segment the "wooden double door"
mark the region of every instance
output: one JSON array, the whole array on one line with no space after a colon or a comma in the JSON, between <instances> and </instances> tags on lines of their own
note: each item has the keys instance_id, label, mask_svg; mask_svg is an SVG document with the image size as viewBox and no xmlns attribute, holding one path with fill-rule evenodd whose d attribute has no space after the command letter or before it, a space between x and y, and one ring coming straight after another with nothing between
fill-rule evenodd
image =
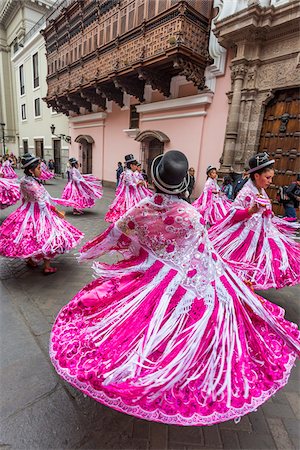
<instances>
[{"instance_id":1,"label":"wooden double door","mask_svg":"<svg viewBox=\"0 0 300 450\"><path fill-rule=\"evenodd\" d=\"M275 174L272 184L268 190L268 194L272 200L273 204L273 211L277 214L283 215L283 208L276 199L278 187L287 185L296 180L296 176L300 171L300 150L299 146L300 128L300 90L297 88L278 91L267 105L265 112L261 131L259 147L259 152L266 151L275 162Z\"/></svg>"}]
</instances>

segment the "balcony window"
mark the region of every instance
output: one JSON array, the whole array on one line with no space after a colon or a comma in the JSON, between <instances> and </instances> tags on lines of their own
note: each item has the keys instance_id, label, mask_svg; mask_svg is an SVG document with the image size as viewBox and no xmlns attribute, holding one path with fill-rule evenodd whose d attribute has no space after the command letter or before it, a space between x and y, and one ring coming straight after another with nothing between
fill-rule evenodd
<instances>
[{"instance_id":1,"label":"balcony window","mask_svg":"<svg viewBox=\"0 0 300 450\"><path fill-rule=\"evenodd\" d=\"M33 66L33 84L34 88L38 87L39 85L39 76L38 59L38 53L35 53L32 58Z\"/></svg>"},{"instance_id":2,"label":"balcony window","mask_svg":"<svg viewBox=\"0 0 300 450\"><path fill-rule=\"evenodd\" d=\"M41 115L40 108L40 98L36 98L34 101L34 109L35 117L39 117Z\"/></svg>"},{"instance_id":3,"label":"balcony window","mask_svg":"<svg viewBox=\"0 0 300 450\"><path fill-rule=\"evenodd\" d=\"M26 120L26 104L22 104L21 107L21 116L22 120Z\"/></svg>"},{"instance_id":4,"label":"balcony window","mask_svg":"<svg viewBox=\"0 0 300 450\"><path fill-rule=\"evenodd\" d=\"M20 89L20 94L23 95L25 94L25 90L24 77L24 68L22 64L19 68L19 73Z\"/></svg>"},{"instance_id":5,"label":"balcony window","mask_svg":"<svg viewBox=\"0 0 300 450\"><path fill-rule=\"evenodd\" d=\"M135 129L139 128L139 114L136 109L136 105L130 105L130 121L129 128L131 129Z\"/></svg>"}]
</instances>

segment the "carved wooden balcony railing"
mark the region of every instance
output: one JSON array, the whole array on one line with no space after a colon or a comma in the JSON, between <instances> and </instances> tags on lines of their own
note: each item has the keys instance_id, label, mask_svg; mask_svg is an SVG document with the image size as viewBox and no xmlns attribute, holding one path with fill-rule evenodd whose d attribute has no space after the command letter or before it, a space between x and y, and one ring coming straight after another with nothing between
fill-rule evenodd
<instances>
[{"instance_id":1,"label":"carved wooden balcony railing","mask_svg":"<svg viewBox=\"0 0 300 450\"><path fill-rule=\"evenodd\" d=\"M93 110L92 105L105 109L106 99L112 100L123 107L123 92L135 96L140 102L144 101L144 87L146 82L166 96L170 96L170 82L173 75L182 74L200 88L204 87L204 72L209 60L208 49L209 17L211 9L211 0L191 0L187 2L170 0L108 0L104 1L88 0L65 0L67 6L61 9L60 14L48 17L48 24L43 33L46 42L48 73L47 79L48 87L47 97L43 100L54 109L68 115Z\"/></svg>"}]
</instances>

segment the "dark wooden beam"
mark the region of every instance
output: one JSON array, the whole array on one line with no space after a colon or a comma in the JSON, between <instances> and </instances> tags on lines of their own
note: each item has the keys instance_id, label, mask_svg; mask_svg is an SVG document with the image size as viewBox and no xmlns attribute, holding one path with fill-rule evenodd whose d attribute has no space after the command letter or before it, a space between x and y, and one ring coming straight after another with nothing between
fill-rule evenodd
<instances>
[{"instance_id":1,"label":"dark wooden beam","mask_svg":"<svg viewBox=\"0 0 300 450\"><path fill-rule=\"evenodd\" d=\"M135 78L137 79L123 77L123 78L116 76L113 79L113 80L115 87L119 89L123 92L131 95L138 99L141 102L145 101L144 100L144 94L145 80L143 79Z\"/></svg>"},{"instance_id":2,"label":"dark wooden beam","mask_svg":"<svg viewBox=\"0 0 300 450\"><path fill-rule=\"evenodd\" d=\"M172 76L170 72L166 71L165 73L161 72L150 69L147 69L143 67L138 69L137 68L138 74L138 78L146 83L150 84L153 90L157 90L162 93L166 97L170 97L170 84Z\"/></svg>"}]
</instances>

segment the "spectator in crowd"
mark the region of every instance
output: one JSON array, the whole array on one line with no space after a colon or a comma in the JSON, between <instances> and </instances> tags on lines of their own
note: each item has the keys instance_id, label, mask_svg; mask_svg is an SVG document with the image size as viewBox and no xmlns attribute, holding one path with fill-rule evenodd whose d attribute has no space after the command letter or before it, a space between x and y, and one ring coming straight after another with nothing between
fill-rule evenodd
<instances>
[{"instance_id":1,"label":"spectator in crowd","mask_svg":"<svg viewBox=\"0 0 300 450\"><path fill-rule=\"evenodd\" d=\"M298 173L296 181L290 184L287 188L285 192L286 195L288 199L283 204L285 212L285 217L290 220L292 221L296 221L297 220L296 209L299 208L300 198L300 173Z\"/></svg>"},{"instance_id":2,"label":"spectator in crowd","mask_svg":"<svg viewBox=\"0 0 300 450\"><path fill-rule=\"evenodd\" d=\"M249 176L247 172L248 168L244 168L244 170L240 177L237 180L233 186L234 194L234 198L236 197L239 192L248 180L249 178Z\"/></svg>"},{"instance_id":3,"label":"spectator in crowd","mask_svg":"<svg viewBox=\"0 0 300 450\"><path fill-rule=\"evenodd\" d=\"M142 175L146 183L148 184L149 178L145 170L146 169L142 169Z\"/></svg>"},{"instance_id":4,"label":"spectator in crowd","mask_svg":"<svg viewBox=\"0 0 300 450\"><path fill-rule=\"evenodd\" d=\"M191 196L194 189L195 183L195 169L192 167L190 167L188 171L189 175L189 183L187 188L188 190L188 194L189 194L187 198L188 203L191 203Z\"/></svg>"},{"instance_id":5,"label":"spectator in crowd","mask_svg":"<svg viewBox=\"0 0 300 450\"><path fill-rule=\"evenodd\" d=\"M118 165L116 171L116 176L117 180L116 187L118 187L120 182L120 176L123 171L122 161L121 163L119 160Z\"/></svg>"},{"instance_id":6,"label":"spectator in crowd","mask_svg":"<svg viewBox=\"0 0 300 450\"><path fill-rule=\"evenodd\" d=\"M48 169L53 173L55 173L55 164L53 160L54 159L50 159L48 162Z\"/></svg>"},{"instance_id":7,"label":"spectator in crowd","mask_svg":"<svg viewBox=\"0 0 300 450\"><path fill-rule=\"evenodd\" d=\"M226 195L229 200L233 201L234 197L234 191L232 178L229 176L225 176L224 179L223 184L221 188L221 191Z\"/></svg>"}]
</instances>

